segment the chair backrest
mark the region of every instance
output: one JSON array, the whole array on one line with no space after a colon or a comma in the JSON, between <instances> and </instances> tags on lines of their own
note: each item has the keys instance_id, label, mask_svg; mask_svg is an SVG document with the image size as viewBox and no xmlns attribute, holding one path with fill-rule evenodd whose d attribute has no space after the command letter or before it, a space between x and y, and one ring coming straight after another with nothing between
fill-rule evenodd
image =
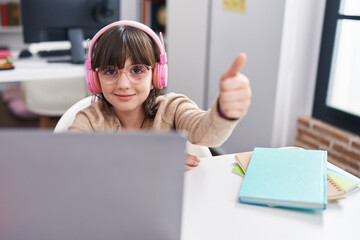
<instances>
[{"instance_id":1,"label":"chair backrest","mask_svg":"<svg viewBox=\"0 0 360 240\"><path fill-rule=\"evenodd\" d=\"M24 102L27 109L32 112L40 115L47 116L60 116L75 103L80 100L84 98L88 95L87 88L85 84L83 78L70 78L68 79L54 79L50 81L48 80L26 81L20 83L22 94L22 98Z\"/></svg>"},{"instance_id":2,"label":"chair backrest","mask_svg":"<svg viewBox=\"0 0 360 240\"><path fill-rule=\"evenodd\" d=\"M54 133L62 132L66 132L68 131L68 127L72 124L75 118L76 113L90 105L92 101L93 96L89 96L85 98L84 98L77 102L68 109L61 117L56 126L54 130Z\"/></svg>"},{"instance_id":3,"label":"chair backrest","mask_svg":"<svg viewBox=\"0 0 360 240\"><path fill-rule=\"evenodd\" d=\"M54 130L54 133L64 132L68 132L68 127L72 124L75 118L77 112L85 108L91 104L92 102L93 96L89 96L79 101L69 108L62 116L58 122ZM192 144L188 141L187 140L186 146L186 150L188 154L191 154L196 156L199 158L207 157L211 157L212 155L208 147L197 145Z\"/></svg>"}]
</instances>

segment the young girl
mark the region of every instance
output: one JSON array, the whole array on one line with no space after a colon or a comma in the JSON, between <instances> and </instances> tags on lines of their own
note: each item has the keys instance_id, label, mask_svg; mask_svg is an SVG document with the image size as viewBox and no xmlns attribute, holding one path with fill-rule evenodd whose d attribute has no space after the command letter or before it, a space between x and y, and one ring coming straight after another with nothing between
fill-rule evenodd
<instances>
[{"instance_id":1,"label":"young girl","mask_svg":"<svg viewBox=\"0 0 360 240\"><path fill-rule=\"evenodd\" d=\"M192 101L183 95L172 93L160 95L160 89L167 85L167 75L166 54L161 34L161 39L149 28L141 23L130 21L119 21L106 26L94 36L88 50L88 57L86 64L88 71L86 79L89 90L98 96L99 100L83 110L78 112L73 123L69 128L70 131L101 131L110 132L128 130L142 130L161 131L182 130L188 132L188 141L193 144L211 147L219 146L228 138L238 122L247 112L250 105L251 91L248 79L243 75L239 73L246 61L246 54L239 54L231 66L222 76L220 80L220 92L211 108L207 111L202 110ZM186 161L186 170L199 165L199 159L189 154Z\"/></svg>"}]
</instances>

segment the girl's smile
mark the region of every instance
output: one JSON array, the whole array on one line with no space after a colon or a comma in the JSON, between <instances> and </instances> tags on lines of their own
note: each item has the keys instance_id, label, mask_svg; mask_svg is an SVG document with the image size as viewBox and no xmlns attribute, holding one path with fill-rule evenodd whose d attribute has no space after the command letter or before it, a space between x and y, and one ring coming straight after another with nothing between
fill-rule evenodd
<instances>
[{"instance_id":1,"label":"girl's smile","mask_svg":"<svg viewBox=\"0 0 360 240\"><path fill-rule=\"evenodd\" d=\"M131 100L132 97L136 95L137 94L115 94L113 95L117 96L120 100L125 101Z\"/></svg>"}]
</instances>

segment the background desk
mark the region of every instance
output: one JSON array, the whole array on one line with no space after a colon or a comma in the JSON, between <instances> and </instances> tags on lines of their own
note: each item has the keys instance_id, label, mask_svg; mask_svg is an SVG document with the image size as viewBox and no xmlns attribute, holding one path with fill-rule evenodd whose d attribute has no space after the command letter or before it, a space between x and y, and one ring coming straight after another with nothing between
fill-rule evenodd
<instances>
[{"instance_id":1,"label":"background desk","mask_svg":"<svg viewBox=\"0 0 360 240\"><path fill-rule=\"evenodd\" d=\"M15 82L19 83L20 82L23 94L23 100L28 110L43 116L52 116L59 117L76 102L89 95L86 85L85 80L86 69L84 64L58 63L48 63L46 58L38 58L35 54L33 57L20 59L14 57L14 63L15 69L0 71L0 89L6 88ZM17 56L16 52L13 56Z\"/></svg>"},{"instance_id":2,"label":"background desk","mask_svg":"<svg viewBox=\"0 0 360 240\"><path fill-rule=\"evenodd\" d=\"M360 192L356 192L349 196L336 202L328 204L327 210L321 211L306 211L281 208L274 208L238 203L238 194L243 178L231 172L236 163L234 154L220 156L201 159L200 165L185 174L185 180L182 229L182 239L187 240L204 239L208 240L212 239L217 240L222 239L226 240L239 239L360 239ZM329 167L339 170L336 166L329 163Z\"/></svg>"},{"instance_id":3,"label":"background desk","mask_svg":"<svg viewBox=\"0 0 360 240\"><path fill-rule=\"evenodd\" d=\"M13 82L33 81L40 80L55 80L71 78L84 78L86 73L84 64L58 63L48 63L46 59L33 56L35 57L26 58L22 59L14 58L14 63L15 69L9 70L0 71L0 83Z\"/></svg>"}]
</instances>

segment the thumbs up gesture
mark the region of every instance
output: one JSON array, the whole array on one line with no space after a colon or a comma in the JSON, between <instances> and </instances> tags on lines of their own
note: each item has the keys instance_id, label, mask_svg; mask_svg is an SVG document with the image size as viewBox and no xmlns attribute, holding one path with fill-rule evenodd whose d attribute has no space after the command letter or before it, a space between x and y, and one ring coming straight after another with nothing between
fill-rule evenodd
<instances>
[{"instance_id":1,"label":"thumbs up gesture","mask_svg":"<svg viewBox=\"0 0 360 240\"><path fill-rule=\"evenodd\" d=\"M231 119L238 119L244 116L247 112L251 102L251 91L250 84L248 78L244 75L240 73L242 69L246 62L247 57L244 53L240 53L235 59L232 64L230 68L224 72L221 78L220 83L219 101L218 105L219 109L219 113L224 117Z\"/></svg>"}]
</instances>

